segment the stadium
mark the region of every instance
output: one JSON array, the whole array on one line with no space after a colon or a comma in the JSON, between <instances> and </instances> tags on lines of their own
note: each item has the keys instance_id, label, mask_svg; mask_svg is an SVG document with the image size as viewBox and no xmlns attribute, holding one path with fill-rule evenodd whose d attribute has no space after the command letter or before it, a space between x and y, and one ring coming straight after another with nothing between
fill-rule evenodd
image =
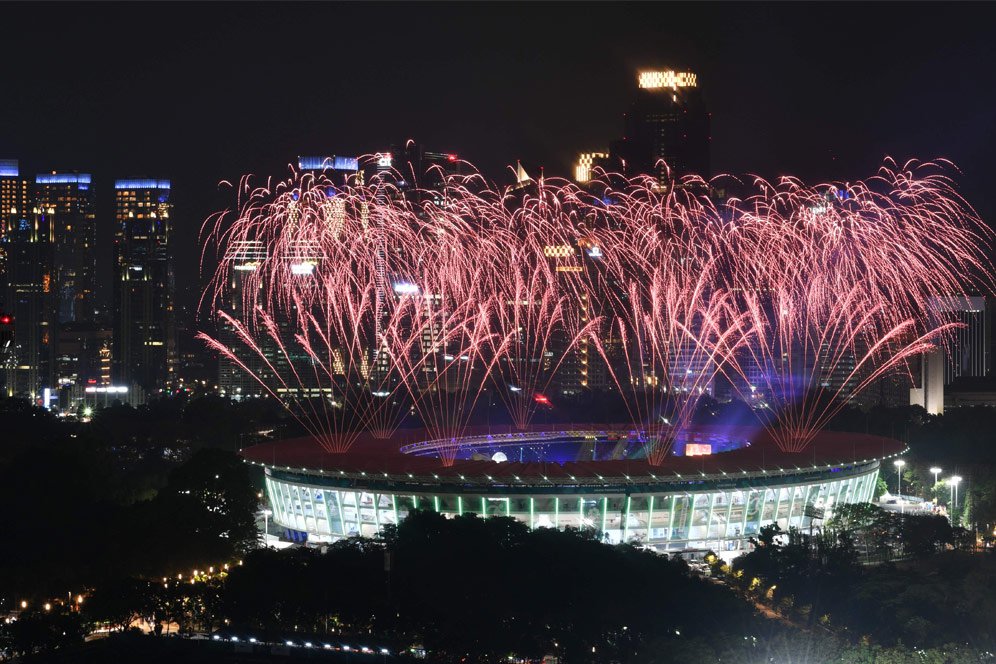
<instances>
[{"instance_id":1,"label":"stadium","mask_svg":"<svg viewBox=\"0 0 996 664\"><path fill-rule=\"evenodd\" d=\"M456 440L426 440L422 430L401 430L388 440L361 437L347 454L328 454L310 437L261 444L242 450L246 461L264 468L266 489L275 521L292 541L322 543L356 535L375 536L385 525L398 524L412 508L435 510L446 515L472 514L513 517L533 528L593 528L605 542L636 542L665 552L709 548L720 552L737 551L766 524L777 523L782 529L819 527L837 505L871 500L882 462L906 451L903 442L859 433L821 432L804 453L781 452L765 431L747 427L694 426L679 434L666 461L657 467L646 462L646 444L638 433L615 425L575 425L533 428L525 432L470 429Z\"/></svg>"}]
</instances>

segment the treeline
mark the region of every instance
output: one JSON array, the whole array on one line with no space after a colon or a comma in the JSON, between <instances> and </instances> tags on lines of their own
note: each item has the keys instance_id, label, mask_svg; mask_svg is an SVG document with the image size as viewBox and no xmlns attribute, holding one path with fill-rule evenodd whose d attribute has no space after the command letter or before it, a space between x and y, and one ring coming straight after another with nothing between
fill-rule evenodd
<instances>
[{"instance_id":1,"label":"treeline","mask_svg":"<svg viewBox=\"0 0 996 664\"><path fill-rule=\"evenodd\" d=\"M83 592L122 574L159 576L210 562L228 560L255 546L258 538L254 519L258 498L246 464L232 452L204 449L168 473L166 483L151 498L126 502L119 499L115 486L107 480L115 457L94 450L56 442L41 443L21 451L0 466L0 501L5 507L0 513L0 532L4 532L4 545L0 550L0 611L15 610L22 601L33 603Z\"/></svg>"},{"instance_id":2,"label":"treeline","mask_svg":"<svg viewBox=\"0 0 996 664\"><path fill-rule=\"evenodd\" d=\"M433 661L506 661L510 654L528 658L558 653L568 661L631 660L650 638L685 639L708 636L718 615L729 629L750 633L753 611L725 589L689 575L686 563L629 546L610 547L600 543L594 533L530 529L510 518L479 519L474 514L450 519L433 512L414 512L396 528L389 528L381 541L354 539L337 542L326 549L260 550L251 554L213 590L195 590L199 599L178 604L197 608L181 622L189 628L207 629L227 624L232 634L273 633L376 635L390 642L396 652L418 643L433 654ZM142 603L143 594L110 589L96 593L87 610L91 621L108 620L118 624L131 612L158 620L181 621L166 611ZM135 606L122 606L118 599L134 596ZM191 586L176 586L181 593Z\"/></svg>"},{"instance_id":3,"label":"treeline","mask_svg":"<svg viewBox=\"0 0 996 664\"><path fill-rule=\"evenodd\" d=\"M952 648L951 643L970 645L981 650L996 647L996 598L994 582L996 557L988 553L973 553L974 540L962 529L953 529L943 516L891 514L871 505L854 505L839 509L822 534L812 537L795 530L783 534L775 524L761 529L753 550L727 565L713 555L709 557L713 574L739 590L748 600L768 606L788 620L806 630L827 630L855 643L919 650ZM893 562L868 565L869 554L881 560L900 557Z\"/></svg>"},{"instance_id":4,"label":"treeline","mask_svg":"<svg viewBox=\"0 0 996 664\"><path fill-rule=\"evenodd\" d=\"M631 546L601 544L593 533L529 528L510 518L445 517L433 512L415 512L380 540L350 539L320 549L256 550L226 574L196 581L119 577L94 591L78 613L55 615L35 609L4 629L11 651L24 652L45 643L49 652L65 653L60 661L106 661L109 652L122 661L149 648L125 637L95 649L103 659L88 659L89 648L78 646L82 632L94 626L127 627L137 616L157 626L153 634L207 632L239 637L239 648L245 649L249 637L282 644L286 640L377 645L396 655L417 646L434 662L508 662L510 658L536 661L549 654L566 663L807 662L861 664L949 663L977 661L991 645L992 559L937 554L912 567L860 568L851 557L813 549L797 538L781 544L776 532L766 531L756 550L720 573L759 581L745 583L738 596L726 586L692 574L683 561ZM755 612L755 602L766 603L785 616L777 621ZM847 603L824 614L830 594ZM795 608L785 606L787 597L794 597ZM253 646L262 657L268 646Z\"/></svg>"}]
</instances>

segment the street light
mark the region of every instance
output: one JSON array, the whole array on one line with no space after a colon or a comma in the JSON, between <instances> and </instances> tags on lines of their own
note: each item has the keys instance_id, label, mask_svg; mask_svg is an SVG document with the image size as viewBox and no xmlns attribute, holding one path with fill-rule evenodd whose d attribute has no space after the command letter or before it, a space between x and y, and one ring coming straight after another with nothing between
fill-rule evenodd
<instances>
[{"instance_id":1,"label":"street light","mask_svg":"<svg viewBox=\"0 0 996 664\"><path fill-rule=\"evenodd\" d=\"M958 476L953 476L948 480L951 485L952 503L953 510L957 508L957 503L958 495L957 490L958 484L962 481L962 477Z\"/></svg>"},{"instance_id":2,"label":"street light","mask_svg":"<svg viewBox=\"0 0 996 664\"><path fill-rule=\"evenodd\" d=\"M938 483L938 476L942 469L938 467L934 466L928 470L934 475L934 482L935 488Z\"/></svg>"},{"instance_id":3,"label":"street light","mask_svg":"<svg viewBox=\"0 0 996 664\"><path fill-rule=\"evenodd\" d=\"M905 511L904 510L903 502L901 492L901 477L902 467L905 465L905 461L901 459L896 459L893 463L897 470L897 498L900 504L901 512Z\"/></svg>"},{"instance_id":4,"label":"street light","mask_svg":"<svg viewBox=\"0 0 996 664\"><path fill-rule=\"evenodd\" d=\"M263 536L264 543L264 547L268 546L267 540L268 534L268 516L272 515L272 511L268 509L263 509L261 512L264 517L264 538Z\"/></svg>"}]
</instances>

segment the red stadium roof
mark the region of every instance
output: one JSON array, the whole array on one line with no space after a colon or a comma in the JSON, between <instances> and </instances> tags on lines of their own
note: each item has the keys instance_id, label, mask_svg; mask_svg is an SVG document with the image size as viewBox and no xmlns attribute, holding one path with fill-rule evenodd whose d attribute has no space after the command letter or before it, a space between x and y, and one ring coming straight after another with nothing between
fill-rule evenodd
<instances>
[{"instance_id":1,"label":"red stadium roof","mask_svg":"<svg viewBox=\"0 0 996 664\"><path fill-rule=\"evenodd\" d=\"M255 445L240 452L246 460L280 469L311 472L430 477L442 481L449 478L455 481L474 479L493 481L538 481L565 482L583 478L622 477L694 477L698 475L774 472L853 464L898 455L906 449L905 444L897 440L862 433L820 432L803 453L789 453L779 450L764 431L748 427L695 427L698 433L722 433L751 442L749 446L712 455L692 456L669 456L661 466L653 466L642 460L620 460L532 463L506 462L498 463L488 460L456 460L452 466L444 467L439 458L400 453L401 446L425 440L428 436L422 429L400 430L389 440L380 440L366 434L361 435L349 451L343 454L328 454L311 436ZM624 431L621 425L575 424L560 424L530 431ZM465 436L509 433L492 427L470 427Z\"/></svg>"}]
</instances>

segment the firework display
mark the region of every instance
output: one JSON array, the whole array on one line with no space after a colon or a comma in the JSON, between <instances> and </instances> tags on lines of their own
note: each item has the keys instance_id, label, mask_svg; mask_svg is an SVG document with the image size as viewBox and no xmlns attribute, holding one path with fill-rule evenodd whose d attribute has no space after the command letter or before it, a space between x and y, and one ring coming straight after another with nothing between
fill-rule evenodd
<instances>
[{"instance_id":1,"label":"firework display","mask_svg":"<svg viewBox=\"0 0 996 664\"><path fill-rule=\"evenodd\" d=\"M236 215L218 215L205 224L205 257L219 262L202 304L217 318L219 333L200 337L280 400L328 452L345 452L365 429L387 437L412 412L437 440L458 440L485 393L494 391L518 429L525 429L569 363L583 388L596 362L608 377L605 387L623 400L633 434L641 439L648 463L664 464L677 434L689 424L701 399L723 382L747 402L783 452L800 452L846 403L884 380L903 380L917 356L945 342L957 325L929 305L933 298L993 292L985 267L991 235L971 207L956 194L945 163L887 164L866 182L808 186L792 178L736 184L751 193L719 201L714 183L690 177L665 190L652 180L600 173L583 187L553 179L499 191L477 176L453 176L430 195L415 196L388 176L333 182L321 175L297 174L276 185L254 188L244 179ZM440 455L451 464L456 452Z\"/></svg>"}]
</instances>

